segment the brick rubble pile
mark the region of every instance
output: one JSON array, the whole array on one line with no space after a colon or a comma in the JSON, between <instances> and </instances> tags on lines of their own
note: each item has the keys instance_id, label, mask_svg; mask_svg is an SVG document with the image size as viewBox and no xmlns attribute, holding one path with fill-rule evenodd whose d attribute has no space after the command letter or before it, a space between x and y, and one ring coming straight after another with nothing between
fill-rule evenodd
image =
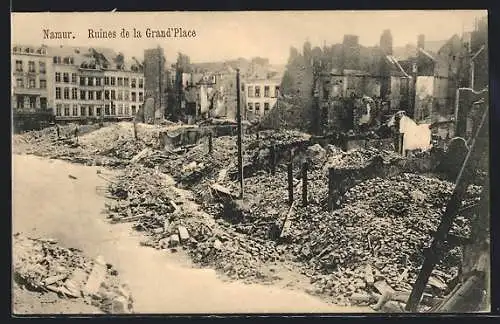
<instances>
[{"instance_id":1,"label":"brick rubble pile","mask_svg":"<svg viewBox=\"0 0 500 324\"><path fill-rule=\"evenodd\" d=\"M81 299L87 303L97 307L105 313L133 313L133 300L127 286L120 282L117 270L110 264L105 263L101 256L94 260L90 259L77 249L63 247L54 240L50 239L36 239L27 237L17 232L13 238L13 271L16 282L24 288L44 293L55 292L62 298Z\"/></svg>"}]
</instances>

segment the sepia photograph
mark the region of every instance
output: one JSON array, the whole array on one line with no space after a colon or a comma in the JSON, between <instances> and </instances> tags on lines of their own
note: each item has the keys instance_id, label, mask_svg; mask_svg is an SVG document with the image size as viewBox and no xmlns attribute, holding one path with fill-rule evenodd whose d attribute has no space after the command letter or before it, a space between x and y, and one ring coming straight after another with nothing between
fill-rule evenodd
<instances>
[{"instance_id":1,"label":"sepia photograph","mask_svg":"<svg viewBox=\"0 0 500 324\"><path fill-rule=\"evenodd\" d=\"M491 311L488 11L476 10L123 12L115 10L107 12L70 12L11 13L12 219L12 316L124 314L372 314L487 313Z\"/></svg>"}]
</instances>

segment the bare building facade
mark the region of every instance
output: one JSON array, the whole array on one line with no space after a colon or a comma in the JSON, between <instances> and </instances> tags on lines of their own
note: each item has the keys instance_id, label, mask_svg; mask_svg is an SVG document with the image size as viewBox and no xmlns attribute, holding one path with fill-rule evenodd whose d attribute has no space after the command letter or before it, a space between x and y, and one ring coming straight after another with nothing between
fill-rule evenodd
<instances>
[{"instance_id":1,"label":"bare building facade","mask_svg":"<svg viewBox=\"0 0 500 324\"><path fill-rule=\"evenodd\" d=\"M156 119L161 119L165 115L166 97L165 96L168 84L168 77L166 71L166 61L163 48L160 47L152 49L146 49L144 52L144 65L145 87L145 100L152 98L153 103L152 107L145 107L144 112L144 118L146 122L151 122Z\"/></svg>"}]
</instances>

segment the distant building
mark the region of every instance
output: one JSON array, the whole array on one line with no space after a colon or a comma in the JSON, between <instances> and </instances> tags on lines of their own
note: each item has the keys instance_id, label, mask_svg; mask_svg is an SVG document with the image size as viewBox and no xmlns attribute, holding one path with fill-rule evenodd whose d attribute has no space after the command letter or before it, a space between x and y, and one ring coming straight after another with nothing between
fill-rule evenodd
<instances>
[{"instance_id":1,"label":"distant building","mask_svg":"<svg viewBox=\"0 0 500 324\"><path fill-rule=\"evenodd\" d=\"M354 70L360 68L361 52L361 47L359 43L359 36L355 35L345 35L343 40L342 49L341 62L340 66L341 70L345 69L349 69Z\"/></svg>"},{"instance_id":2,"label":"distant building","mask_svg":"<svg viewBox=\"0 0 500 324\"><path fill-rule=\"evenodd\" d=\"M137 62L126 62L122 56L109 49L83 48L58 46L60 47L45 47L45 70L43 74L39 68L39 81L41 86L47 89L40 94L40 106L47 106L53 110L56 120L62 121L82 121L99 118L108 119L131 118L133 114L131 107L140 106L141 102L132 102L129 91L133 82L143 82L142 66Z\"/></svg>"},{"instance_id":3,"label":"distant building","mask_svg":"<svg viewBox=\"0 0 500 324\"><path fill-rule=\"evenodd\" d=\"M219 117L225 117L229 119L235 119L236 117L237 96L236 79L237 71L229 66L227 66L224 70L215 72L215 83L214 87L217 91L219 104L217 105L216 110L213 114ZM242 105L244 104L243 89L240 89L241 93L240 99L242 100ZM243 88L244 82L242 77L240 76L241 87Z\"/></svg>"},{"instance_id":4,"label":"distant building","mask_svg":"<svg viewBox=\"0 0 500 324\"><path fill-rule=\"evenodd\" d=\"M244 82L243 89L243 100L246 104L245 115L247 119L259 119L270 112L276 105L279 97L281 78L279 77L268 79L249 79Z\"/></svg>"},{"instance_id":5,"label":"distant building","mask_svg":"<svg viewBox=\"0 0 500 324\"><path fill-rule=\"evenodd\" d=\"M413 79L413 91L415 95L412 104L412 110L410 114L417 121L429 121L453 114L456 88L460 85L459 79L460 69L465 63L463 58L467 56L467 46L459 36L455 35L445 42L437 52L432 52L424 47L426 43L423 35L419 35L417 43L418 45L416 56L401 62L407 72Z\"/></svg>"},{"instance_id":6,"label":"distant building","mask_svg":"<svg viewBox=\"0 0 500 324\"><path fill-rule=\"evenodd\" d=\"M50 58L48 55L46 46L37 47L16 45L12 49L12 64L11 71L12 89L11 93L12 97L12 109L16 112L26 112L45 111L52 107L50 103L51 101L50 95L51 95L50 87L52 83L50 82L51 70Z\"/></svg>"}]
</instances>

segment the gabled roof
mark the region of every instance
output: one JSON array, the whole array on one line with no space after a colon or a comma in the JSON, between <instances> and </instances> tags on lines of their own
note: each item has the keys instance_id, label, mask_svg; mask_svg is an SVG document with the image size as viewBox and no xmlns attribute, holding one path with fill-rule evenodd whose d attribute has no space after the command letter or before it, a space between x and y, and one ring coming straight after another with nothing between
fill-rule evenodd
<instances>
[{"instance_id":1,"label":"gabled roof","mask_svg":"<svg viewBox=\"0 0 500 324\"><path fill-rule=\"evenodd\" d=\"M416 56L418 53L418 47L414 44L406 44L408 45L393 48L393 55L399 60L406 60ZM447 40L429 41L425 41L424 46L426 52L430 53L437 53L449 40L448 38Z\"/></svg>"},{"instance_id":2,"label":"gabled roof","mask_svg":"<svg viewBox=\"0 0 500 324\"><path fill-rule=\"evenodd\" d=\"M480 49L475 53L473 55L471 59L473 62L477 57L477 56L483 52L485 48L485 45L482 45Z\"/></svg>"},{"instance_id":3,"label":"gabled roof","mask_svg":"<svg viewBox=\"0 0 500 324\"><path fill-rule=\"evenodd\" d=\"M424 55L434 61L436 61L436 58L431 54L429 52L422 48L418 48L418 52Z\"/></svg>"},{"instance_id":4,"label":"gabled roof","mask_svg":"<svg viewBox=\"0 0 500 324\"><path fill-rule=\"evenodd\" d=\"M386 55L385 57L388 62L393 66L393 69L399 73L400 73L405 77L409 77L409 76L394 56L390 55Z\"/></svg>"}]
</instances>

